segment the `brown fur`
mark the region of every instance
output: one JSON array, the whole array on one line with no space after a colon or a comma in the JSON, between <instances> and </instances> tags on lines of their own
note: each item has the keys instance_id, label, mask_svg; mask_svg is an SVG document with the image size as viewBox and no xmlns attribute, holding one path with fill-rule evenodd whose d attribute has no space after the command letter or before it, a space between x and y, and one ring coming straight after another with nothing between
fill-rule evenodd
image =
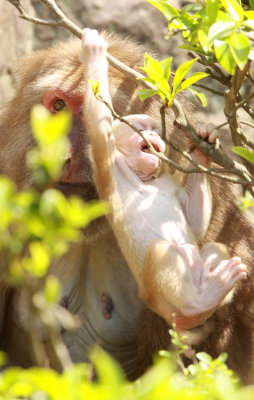
<instances>
[{"instance_id":1,"label":"brown fur","mask_svg":"<svg viewBox=\"0 0 254 400\"><path fill-rule=\"evenodd\" d=\"M234 203L233 196L228 186L223 182L213 179L211 183L213 198L213 214L209 230L203 243L214 242L221 242L227 245L232 256L239 255L248 267L248 278L239 284L230 303L224 306L211 317L215 322L215 330L198 346L198 350L206 351L215 356L226 350L229 354L228 365L238 373L244 382L249 382L251 367L254 359L252 334L253 326L252 300L254 291L253 282L254 273L253 250L254 236L253 229ZM14 180L20 189L30 183L30 175L25 164L25 154L34 144L30 129L30 110L33 105L41 102L44 93L48 88L57 87L70 93L83 95L83 67L80 61L80 40L71 40L66 43L61 43L51 49L40 51L23 58L18 69L16 95L0 112L0 173L8 176ZM110 232L104 234L108 227L103 217L90 226L84 235L89 246L84 244L82 250L72 249L60 263L60 270L77 267L81 271L85 270L91 256L99 252L103 254L103 246L110 245L100 263L107 268L115 265L115 274L120 263L125 263ZM112 101L116 112L122 115L144 113L159 117L158 100L150 100L140 103L137 92L138 83L110 67L109 73ZM129 375L138 376L150 365L154 351L170 346L168 327L162 319L149 310L145 310L141 320L139 338L139 345L141 362L133 367ZM29 354L29 345L24 332L20 332L15 326L14 295L7 297L4 293L6 287L2 286L0 292L8 304L0 312L0 321L3 321L0 348L11 352L11 362L26 366L32 363L32 358ZM144 50L141 46L131 43L128 39L108 37L109 42L109 52L128 65L136 68L143 64ZM80 176L83 176L83 185L75 189L66 190L67 194L75 192L87 200L98 197L93 183L92 172L88 159L82 158ZM168 111L168 133L177 144L184 142L182 134L173 127L173 116L171 111ZM87 141L83 138L82 147L76 158L83 157L83 151L87 146ZM171 171L181 183L185 180L185 176L175 171ZM179 155L171 150L169 156L175 160L179 159ZM72 293L79 293L79 301L83 293L81 287L75 292L75 286ZM113 265L108 252L110 246L112 256L115 258ZM184 106L186 111L191 107L185 102ZM49 79L52 73L55 79ZM97 239L99 235L103 240Z\"/></svg>"},{"instance_id":2,"label":"brown fur","mask_svg":"<svg viewBox=\"0 0 254 400\"><path fill-rule=\"evenodd\" d=\"M227 244L231 256L239 255L248 268L248 274L247 279L238 284L230 303L225 304L212 315L208 321L213 323L214 328L204 340L199 344L192 347L197 351L204 351L217 358L222 352L227 352L228 356L227 365L236 372L245 384L253 382L252 372L253 360L253 277L254 273L253 250L253 244L254 236L252 227L236 205L234 203L234 197L228 185L219 181L211 181L214 204L213 213L209 229L205 239L202 244L208 243L211 241L216 241ZM140 320L140 328L138 338L139 359L143 373L159 349L171 349L170 337L168 333L169 326L159 317L148 309L143 310ZM190 360L185 359L186 365L190 363Z\"/></svg>"}]
</instances>

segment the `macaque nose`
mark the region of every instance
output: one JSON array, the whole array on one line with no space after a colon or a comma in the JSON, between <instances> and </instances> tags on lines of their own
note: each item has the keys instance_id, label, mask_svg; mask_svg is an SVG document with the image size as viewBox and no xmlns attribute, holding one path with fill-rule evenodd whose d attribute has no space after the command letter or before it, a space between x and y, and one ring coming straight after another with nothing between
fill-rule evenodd
<instances>
[{"instance_id":1,"label":"macaque nose","mask_svg":"<svg viewBox=\"0 0 254 400\"><path fill-rule=\"evenodd\" d=\"M143 135L144 134L148 136L158 136L158 133L157 133L153 131L143 131Z\"/></svg>"}]
</instances>

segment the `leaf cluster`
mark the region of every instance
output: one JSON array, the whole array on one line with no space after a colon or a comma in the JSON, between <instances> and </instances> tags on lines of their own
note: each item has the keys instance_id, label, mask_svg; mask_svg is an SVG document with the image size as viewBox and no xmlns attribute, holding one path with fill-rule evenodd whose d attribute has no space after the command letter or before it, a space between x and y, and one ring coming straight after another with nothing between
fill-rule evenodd
<instances>
[{"instance_id":1,"label":"leaf cluster","mask_svg":"<svg viewBox=\"0 0 254 400\"><path fill-rule=\"evenodd\" d=\"M76 326L74 320L65 308L59 306L61 295L61 287L56 277L49 274L52 263L57 261L68 249L71 243L77 243L82 237L82 231L91 221L107 212L107 204L99 202L84 203L81 198L73 196L67 198L54 187L60 176L69 148L68 137L71 121L70 115L65 112L55 115L51 115L41 106L37 106L32 110L31 122L37 146L27 154L27 161L32 171L32 187L18 191L13 182L5 177L0 177L0 256L1 280L5 280L8 285L19 285L23 298L27 299L23 305L23 311L27 318L27 327L37 365L43 365L47 363L43 340L43 333L47 332L52 345L57 353L59 348L63 348L60 333L62 328L70 329ZM18 376L16 383L21 393L27 385L22 378L27 373L12 369L7 371L7 376ZM57 355L64 370L66 361L62 351ZM37 375L47 376L47 371L43 370ZM54 372L49 372L50 379L53 379ZM0 387L3 378L0 374Z\"/></svg>"},{"instance_id":2,"label":"leaf cluster","mask_svg":"<svg viewBox=\"0 0 254 400\"><path fill-rule=\"evenodd\" d=\"M198 353L196 361L181 373L179 372L174 354L166 351L156 359L152 368L139 379L131 383L126 379L123 372L118 364L113 358L97 347L92 351L91 358L96 374L96 381L93 380L93 371L91 365L85 364L73 365L61 374L47 368L32 368L24 370L19 368L10 368L0 373L0 399L13 400L19 398L24 398L34 400L56 400L60 399L67 400L90 398L88 400L155 400L159 399L186 400L205 400L209 399L218 400L224 400L251 399L254 393L253 388L249 388L246 398L246 389L241 388L237 379L225 365L226 355L222 355L214 361L207 353Z\"/></svg>"},{"instance_id":3,"label":"leaf cluster","mask_svg":"<svg viewBox=\"0 0 254 400\"><path fill-rule=\"evenodd\" d=\"M248 6L242 4L240 0L207 0L203 2L199 1L195 3L188 4L181 10L175 8L166 1L160 0L147 0L148 2L161 11L169 22L168 25L169 35L175 34L177 31L182 33L185 43L187 43L179 47L192 51L207 58L207 64L213 63L217 61L226 71L233 75L235 70L236 64L242 70L246 64L248 59L253 59L253 50L249 34L254 30L254 10L252 0Z\"/></svg>"},{"instance_id":4,"label":"leaf cluster","mask_svg":"<svg viewBox=\"0 0 254 400\"><path fill-rule=\"evenodd\" d=\"M186 76L197 59L190 60L183 63L175 72L172 85L170 82L171 67L172 57L166 59L160 62L156 60L146 53L144 66L142 69L147 73L148 77L141 79L146 82L147 82L155 87L155 89L140 89L139 96L142 101L154 95L159 95L161 99L163 104L167 106L171 106L174 102L176 95L183 90L188 88L196 82L203 78L209 76L209 74L202 72L197 72L186 78Z\"/></svg>"},{"instance_id":5,"label":"leaf cluster","mask_svg":"<svg viewBox=\"0 0 254 400\"><path fill-rule=\"evenodd\" d=\"M22 281L24 274L40 277L45 275L53 259L60 256L67 251L69 243L78 241L82 236L81 229L85 228L91 220L104 214L107 209L105 204L98 202L86 204L79 198L74 196L67 198L60 192L51 186L60 175L66 154L69 150L68 133L71 121L70 115L65 112L52 116L41 106L37 106L32 110L31 120L34 136L38 145L27 154L28 165L32 168L33 173L34 187L18 192L13 182L4 177L0 177L0 212L2 216L0 223L0 247L8 253L10 279L14 282ZM41 190L41 185L47 185L46 190ZM35 190L39 186L40 190Z\"/></svg>"}]
</instances>

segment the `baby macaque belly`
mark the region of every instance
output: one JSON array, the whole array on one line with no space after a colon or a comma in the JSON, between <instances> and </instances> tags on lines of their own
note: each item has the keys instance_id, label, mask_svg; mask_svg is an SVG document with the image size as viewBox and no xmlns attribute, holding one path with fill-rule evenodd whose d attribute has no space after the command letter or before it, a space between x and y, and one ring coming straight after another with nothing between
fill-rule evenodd
<instances>
[{"instance_id":1,"label":"baby macaque belly","mask_svg":"<svg viewBox=\"0 0 254 400\"><path fill-rule=\"evenodd\" d=\"M120 200L122 204L124 221L134 244L139 242L140 250L144 255L147 245L155 239L167 240L174 244L179 244L194 243L194 239L187 222L177 196L179 188L171 179L161 176L159 179L150 181L147 183L142 183L142 190L139 190L135 187L126 179L123 185L122 178L118 185Z\"/></svg>"}]
</instances>

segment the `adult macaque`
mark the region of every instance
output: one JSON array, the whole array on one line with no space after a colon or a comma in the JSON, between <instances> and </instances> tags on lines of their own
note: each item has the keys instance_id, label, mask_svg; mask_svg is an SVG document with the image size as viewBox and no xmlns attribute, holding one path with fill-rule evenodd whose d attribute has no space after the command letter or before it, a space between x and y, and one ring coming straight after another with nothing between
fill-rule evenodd
<instances>
[{"instance_id":1,"label":"adult macaque","mask_svg":"<svg viewBox=\"0 0 254 400\"><path fill-rule=\"evenodd\" d=\"M157 156L147 152L147 143L138 133L122 122L114 121L108 107L96 99L90 86L90 79L99 83L101 97L111 104L108 86L106 50L106 43L96 30L84 29L82 38L83 56L86 65L85 80L85 89L86 95L83 112L91 144L96 183L100 197L110 203L111 209L108 219L130 268L138 283L142 299L169 323L175 320L177 328L188 329L203 324L239 280L246 276L246 268L238 257L227 260L220 260L219 245L205 245L200 254L195 238L202 239L208 228L211 212L211 202L206 174L190 174L184 191L179 186L165 169L159 174L159 160ZM165 152L165 146L158 133L160 124L147 115L133 115L126 117L127 121L135 125L158 152ZM193 150L195 159L207 166L209 160L197 150ZM210 143L215 134L203 131L202 136L208 136Z\"/></svg>"},{"instance_id":2,"label":"adult macaque","mask_svg":"<svg viewBox=\"0 0 254 400\"><path fill-rule=\"evenodd\" d=\"M140 314L145 305L139 298L137 284L125 261L114 236L107 223L105 218L101 218L88 227L84 233L84 242L78 246L74 246L52 269L62 282L64 303L70 312L79 316L82 325L75 331L63 332L63 337L72 358L76 362L87 360L89 349L94 343L98 343L118 360L129 376L138 376L150 363L153 351L169 345L168 326L161 317L149 310L145 311L147 315L140 321L142 366L137 363L137 338L139 326ZM0 173L12 178L20 188L31 183L30 174L26 166L26 153L34 144L30 126L30 112L33 104L42 103L54 113L65 106L73 112L73 122L70 134L71 148L70 158L67 160L62 178L57 187L67 194L78 194L86 200L97 198L97 193L93 180L92 168L86 150L89 144L83 122L82 105L85 94L84 87L84 66L80 59L80 40L72 39L53 48L36 52L22 59L18 69L16 95L0 112ZM252 250L254 241L253 229L235 205L231 191L225 183L211 178L211 191L213 198L213 207L210 225L202 244L217 242L224 243L230 251L230 257L238 255L247 266L248 279L238 282L227 302L212 315L201 328L207 331L205 338L197 343L196 348L216 356L224 351L228 352L228 365L241 375L244 381L248 381L254 360L252 339L253 325L252 305L254 289L253 281L254 255ZM10 363L23 366L32 365L33 361L30 345L22 322L24 311L19 301L19 294L17 290L0 286L1 309L0 314L0 348L8 352ZM158 101L150 98L141 104L138 97L139 82L129 78L109 66L109 79L110 93L115 111L120 115L141 114L149 115L159 120ZM108 43L108 52L129 66L136 68L143 65L144 48L120 37L103 35ZM167 120L168 134L175 143L185 146L183 136L173 125L173 114L168 110ZM177 182L181 185L185 177L181 174L171 171ZM178 154L171 150L170 157L177 161ZM184 107L187 113L190 105L185 100Z\"/></svg>"}]
</instances>

